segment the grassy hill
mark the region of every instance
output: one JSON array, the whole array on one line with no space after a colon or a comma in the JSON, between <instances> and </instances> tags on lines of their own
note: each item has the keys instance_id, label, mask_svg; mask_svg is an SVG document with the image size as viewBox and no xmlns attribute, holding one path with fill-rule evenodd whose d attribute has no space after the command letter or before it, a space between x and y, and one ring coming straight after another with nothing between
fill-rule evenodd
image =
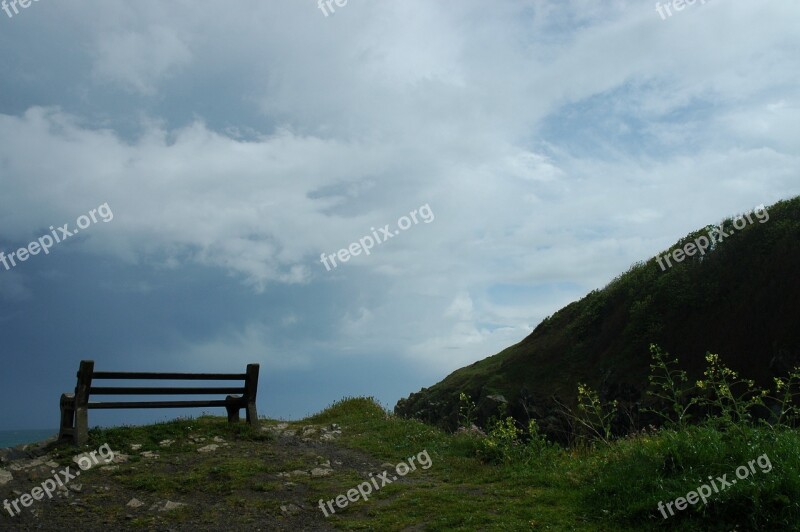
<instances>
[{"instance_id":1,"label":"grassy hill","mask_svg":"<svg viewBox=\"0 0 800 532\"><path fill-rule=\"evenodd\" d=\"M18 517L0 513L0 530L214 530L571 530L578 531L675 530L790 529L800 516L800 440L796 431L764 428L746 429L746 435L701 427L643 433L605 445L563 448L538 439L523 443L495 432L486 437L474 432L449 433L423 423L390 414L369 398L343 399L317 415L295 422L264 421L262 431L227 424L223 418L184 419L150 426L91 430L89 444L81 450L59 445L40 457L16 458L0 465L15 478L0 488L0 497L17 498L50 477L49 470L75 465L73 455L107 446L114 454L114 459L85 471L48 500L36 501ZM708 503L663 519L656 507L697 488L710 475L732 477L733 470L763 454L769 456L769 471L760 462L746 480L709 497ZM336 500L384 473L389 483L352 502L325 517L318 502ZM414 470L399 467L411 462L416 457Z\"/></svg>"},{"instance_id":2,"label":"grassy hill","mask_svg":"<svg viewBox=\"0 0 800 532\"><path fill-rule=\"evenodd\" d=\"M717 353L735 370L766 386L800 362L800 234L800 197L767 207L761 218L749 212L750 219L735 217L725 220L721 228L727 237L714 232L717 241L701 254L695 244L693 255L678 263L672 258L670 267L662 270L657 257L635 265L601 290L594 291L545 319L527 338L497 354L452 373L441 382L397 402L395 412L452 429L457 426L460 393L465 393L477 402L476 419L481 426L504 405L517 420L537 419L546 433L563 440L570 438L569 420L560 414L561 404L574 409L578 382L598 390L603 401L619 400L623 412L614 422L620 432L655 421L641 412L649 365L649 344L654 343L679 356L692 381L700 377L706 352ZM707 226L681 239L669 251L684 247L707 236L714 226Z\"/></svg>"}]
</instances>

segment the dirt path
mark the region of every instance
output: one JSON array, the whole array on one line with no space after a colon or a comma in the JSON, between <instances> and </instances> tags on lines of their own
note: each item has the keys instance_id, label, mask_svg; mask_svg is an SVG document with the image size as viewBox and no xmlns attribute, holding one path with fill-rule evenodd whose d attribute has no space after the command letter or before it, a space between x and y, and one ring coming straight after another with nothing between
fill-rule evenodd
<instances>
[{"instance_id":1,"label":"dirt path","mask_svg":"<svg viewBox=\"0 0 800 532\"><path fill-rule=\"evenodd\" d=\"M381 472L386 465L363 453L338 446L335 440L341 432L337 426L295 426L276 422L262 428L263 440L239 440L233 437L212 436L202 432L160 442L157 448L134 442L112 447L114 460L107 463L101 454L99 463L82 472L69 452L35 447L0 455L0 496L12 502L56 475L63 479L69 475L59 472L70 466L69 474L81 473L57 488L51 499L44 495L25 508L19 502L20 514L12 517L1 507L0 530L74 530L91 531L132 530L334 530L331 520L325 517L315 502L322 498L331 499L353 487L370 473Z\"/></svg>"}]
</instances>

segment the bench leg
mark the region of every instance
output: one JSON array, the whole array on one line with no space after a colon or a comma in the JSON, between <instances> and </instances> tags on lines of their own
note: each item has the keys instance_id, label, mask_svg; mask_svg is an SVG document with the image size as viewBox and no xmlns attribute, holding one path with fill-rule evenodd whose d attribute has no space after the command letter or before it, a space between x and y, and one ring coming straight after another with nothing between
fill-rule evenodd
<instances>
[{"instance_id":1,"label":"bench leg","mask_svg":"<svg viewBox=\"0 0 800 532\"><path fill-rule=\"evenodd\" d=\"M258 417L255 403L249 403L246 408L246 420L249 425L255 429L258 429Z\"/></svg>"},{"instance_id":2,"label":"bench leg","mask_svg":"<svg viewBox=\"0 0 800 532\"><path fill-rule=\"evenodd\" d=\"M247 369L245 383L245 393L244 398L246 402L246 419L252 428L257 429L258 427L258 417L256 407L256 399L258 386L259 368L260 368L259 364L248 364Z\"/></svg>"},{"instance_id":3,"label":"bench leg","mask_svg":"<svg viewBox=\"0 0 800 532\"><path fill-rule=\"evenodd\" d=\"M236 423L240 422L240 409L244 408L245 410L247 423L253 427L258 429L258 418L256 406L255 402L251 403L243 404L241 396L227 396L225 400L229 403L226 407L229 423Z\"/></svg>"},{"instance_id":4,"label":"bench leg","mask_svg":"<svg viewBox=\"0 0 800 532\"><path fill-rule=\"evenodd\" d=\"M230 395L226 397L226 400L229 404L225 407L227 411L228 421L230 423L238 423L240 420L240 412L239 412L242 407L240 402L241 398L237 396L230 396Z\"/></svg>"},{"instance_id":5,"label":"bench leg","mask_svg":"<svg viewBox=\"0 0 800 532\"><path fill-rule=\"evenodd\" d=\"M75 429L74 442L78 445L85 445L88 441L88 409L85 407L77 407L75 411Z\"/></svg>"},{"instance_id":6,"label":"bench leg","mask_svg":"<svg viewBox=\"0 0 800 532\"><path fill-rule=\"evenodd\" d=\"M88 409L89 397L93 375L94 361L82 359L77 376L78 380L75 392L75 425L74 442L78 445L85 445L88 441Z\"/></svg>"},{"instance_id":7,"label":"bench leg","mask_svg":"<svg viewBox=\"0 0 800 532\"><path fill-rule=\"evenodd\" d=\"M61 417L59 435L59 440L69 439L74 441L75 427L75 401L74 394L68 394L66 393L61 395L60 402L60 409Z\"/></svg>"}]
</instances>

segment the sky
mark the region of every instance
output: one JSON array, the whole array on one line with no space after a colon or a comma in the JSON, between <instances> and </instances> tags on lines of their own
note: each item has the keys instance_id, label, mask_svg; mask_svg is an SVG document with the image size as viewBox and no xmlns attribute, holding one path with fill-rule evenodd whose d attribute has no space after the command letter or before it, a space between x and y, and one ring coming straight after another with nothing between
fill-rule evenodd
<instances>
[{"instance_id":1,"label":"sky","mask_svg":"<svg viewBox=\"0 0 800 532\"><path fill-rule=\"evenodd\" d=\"M80 359L94 359L97 371L242 372L248 362L260 363L259 414L296 420L346 396L372 395L390 409L398 399L522 340L544 318L667 248L691 230L800 194L800 4L794 0L696 2L691 5L620 0L464 0L348 1L321 6L313 0L161 1L42 0L0 11L0 248L7 260L0 273L0 430L58 427L58 397L73 389ZM91 425L133 424L202 413L198 410L91 411Z\"/></svg>"}]
</instances>

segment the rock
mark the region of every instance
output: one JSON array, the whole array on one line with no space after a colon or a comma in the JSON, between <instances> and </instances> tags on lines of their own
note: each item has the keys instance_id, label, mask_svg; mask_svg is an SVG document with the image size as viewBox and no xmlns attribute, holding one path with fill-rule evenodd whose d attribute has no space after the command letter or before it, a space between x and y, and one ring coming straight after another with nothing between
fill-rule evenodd
<instances>
[{"instance_id":1,"label":"rock","mask_svg":"<svg viewBox=\"0 0 800 532\"><path fill-rule=\"evenodd\" d=\"M46 454L48 445L56 441L56 437L55 436L39 443L22 445L10 448L4 448L0 449L0 463L4 464L23 459L35 458Z\"/></svg>"},{"instance_id":2,"label":"rock","mask_svg":"<svg viewBox=\"0 0 800 532\"><path fill-rule=\"evenodd\" d=\"M175 440L167 439L166 439L159 442L159 446L164 447L168 447L175 443Z\"/></svg>"},{"instance_id":3,"label":"rock","mask_svg":"<svg viewBox=\"0 0 800 532\"><path fill-rule=\"evenodd\" d=\"M8 469L15 471L20 471L27 470L39 467L43 467L47 466L50 460L46 459L49 457L41 457L33 459L24 459L12 462L8 465Z\"/></svg>"},{"instance_id":4,"label":"rock","mask_svg":"<svg viewBox=\"0 0 800 532\"><path fill-rule=\"evenodd\" d=\"M297 431L292 429L288 429L290 430L285 430L283 433L284 436L286 436L290 437L295 436Z\"/></svg>"},{"instance_id":5,"label":"rock","mask_svg":"<svg viewBox=\"0 0 800 532\"><path fill-rule=\"evenodd\" d=\"M109 471L109 472L118 470L119 468L119 466L115 466L117 465L113 466L104 466L100 467L100 470L105 471Z\"/></svg>"},{"instance_id":6,"label":"rock","mask_svg":"<svg viewBox=\"0 0 800 532\"><path fill-rule=\"evenodd\" d=\"M187 505L183 503L174 502L170 501L166 501L166 503L162 511L170 511L178 509L185 506Z\"/></svg>"},{"instance_id":7,"label":"rock","mask_svg":"<svg viewBox=\"0 0 800 532\"><path fill-rule=\"evenodd\" d=\"M306 471L300 470L295 470L289 473L292 476L307 476L310 474Z\"/></svg>"},{"instance_id":8,"label":"rock","mask_svg":"<svg viewBox=\"0 0 800 532\"><path fill-rule=\"evenodd\" d=\"M291 515L295 515L301 512L301 508L294 504L290 504L286 505L281 505L280 507L283 514L288 516Z\"/></svg>"},{"instance_id":9,"label":"rock","mask_svg":"<svg viewBox=\"0 0 800 532\"><path fill-rule=\"evenodd\" d=\"M69 489L73 491L78 493L82 491L82 484L78 483L72 483L68 485Z\"/></svg>"},{"instance_id":10,"label":"rock","mask_svg":"<svg viewBox=\"0 0 800 532\"><path fill-rule=\"evenodd\" d=\"M145 503L135 498L132 498L126 505L127 507L132 508L140 508L138 507L144 506Z\"/></svg>"},{"instance_id":11,"label":"rock","mask_svg":"<svg viewBox=\"0 0 800 532\"><path fill-rule=\"evenodd\" d=\"M137 451L141 449L142 445L143 444L130 444L130 447L132 451Z\"/></svg>"},{"instance_id":12,"label":"rock","mask_svg":"<svg viewBox=\"0 0 800 532\"><path fill-rule=\"evenodd\" d=\"M157 511L160 512L164 512L177 510L187 505L184 503L180 503L167 500L165 501L158 501L154 503L151 506L148 511L153 512Z\"/></svg>"},{"instance_id":13,"label":"rock","mask_svg":"<svg viewBox=\"0 0 800 532\"><path fill-rule=\"evenodd\" d=\"M217 443L225 443L226 440L218 436L216 436L211 440Z\"/></svg>"},{"instance_id":14,"label":"rock","mask_svg":"<svg viewBox=\"0 0 800 532\"><path fill-rule=\"evenodd\" d=\"M275 427L275 429L279 430L283 430L289 427L288 423L283 422L278 424Z\"/></svg>"},{"instance_id":15,"label":"rock","mask_svg":"<svg viewBox=\"0 0 800 532\"><path fill-rule=\"evenodd\" d=\"M13 480L13 476L11 472L4 470L6 469L0 469L0 486L2 486Z\"/></svg>"},{"instance_id":16,"label":"rock","mask_svg":"<svg viewBox=\"0 0 800 532\"><path fill-rule=\"evenodd\" d=\"M215 444L211 444L197 449L198 452L202 453L206 453L216 451L219 447L220 446Z\"/></svg>"},{"instance_id":17,"label":"rock","mask_svg":"<svg viewBox=\"0 0 800 532\"><path fill-rule=\"evenodd\" d=\"M326 468L315 468L311 470L311 476L315 478L318 477L323 477L328 476L332 474L332 469Z\"/></svg>"},{"instance_id":18,"label":"rock","mask_svg":"<svg viewBox=\"0 0 800 532\"><path fill-rule=\"evenodd\" d=\"M120 452L116 452L115 451L113 460L111 462L116 464L123 463L127 463L129 459L130 456L126 454Z\"/></svg>"},{"instance_id":19,"label":"rock","mask_svg":"<svg viewBox=\"0 0 800 532\"><path fill-rule=\"evenodd\" d=\"M317 430L314 428L304 428L302 434L303 437L307 437L316 434Z\"/></svg>"},{"instance_id":20,"label":"rock","mask_svg":"<svg viewBox=\"0 0 800 532\"><path fill-rule=\"evenodd\" d=\"M156 452L152 451L144 451L140 453L140 456L147 459L157 459L161 456Z\"/></svg>"},{"instance_id":21,"label":"rock","mask_svg":"<svg viewBox=\"0 0 800 532\"><path fill-rule=\"evenodd\" d=\"M340 425L334 423L327 427L323 427L321 430L322 433L320 437L320 441L333 441L337 435L341 435Z\"/></svg>"},{"instance_id":22,"label":"rock","mask_svg":"<svg viewBox=\"0 0 800 532\"><path fill-rule=\"evenodd\" d=\"M455 434L460 434L464 433L477 435L482 436L486 435L481 429L474 424L472 424L470 428L463 427L459 427Z\"/></svg>"}]
</instances>

